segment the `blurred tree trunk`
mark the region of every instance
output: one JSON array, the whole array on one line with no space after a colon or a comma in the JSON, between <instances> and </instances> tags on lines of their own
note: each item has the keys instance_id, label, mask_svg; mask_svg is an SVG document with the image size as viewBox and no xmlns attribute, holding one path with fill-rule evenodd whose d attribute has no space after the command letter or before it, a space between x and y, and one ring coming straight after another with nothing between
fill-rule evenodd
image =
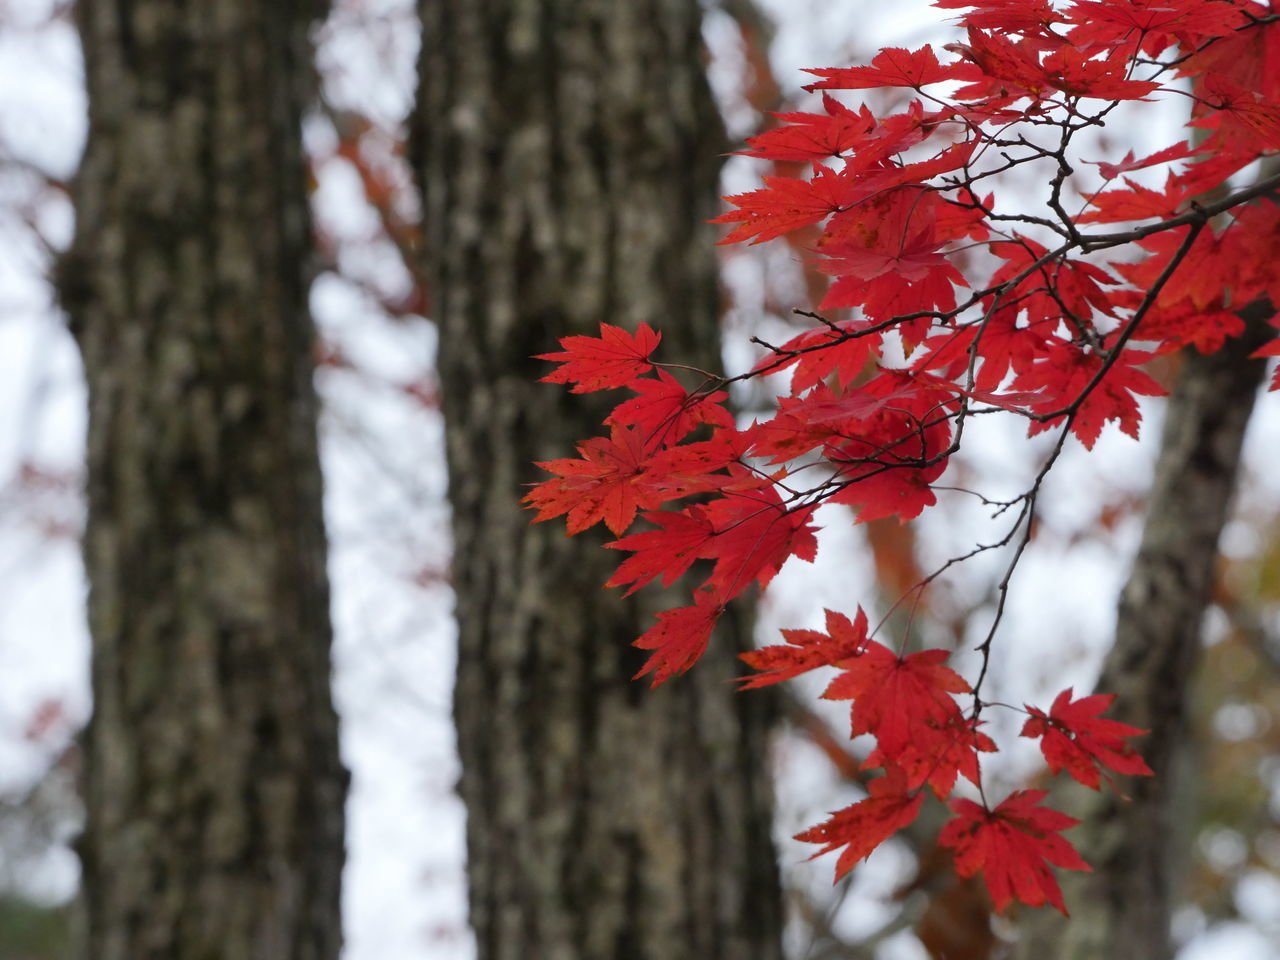
<instances>
[{"instance_id":1,"label":"blurred tree trunk","mask_svg":"<svg viewBox=\"0 0 1280 960\"><path fill-rule=\"evenodd\" d=\"M75 188L78 223L74 245L59 267L60 293L82 352L89 390L88 517L84 548L89 581L94 715L84 739L87 821L80 845L87 958L107 960L335 960L340 948L339 897L346 775L340 763L330 687L329 597L312 377L313 331L308 309L310 232L299 124L313 93L309 25L323 9L293 0L119 0L77 3L90 107L88 149Z\"/></svg>"},{"instance_id":2,"label":"blurred tree trunk","mask_svg":"<svg viewBox=\"0 0 1280 960\"><path fill-rule=\"evenodd\" d=\"M600 321L631 327L644 320L662 328L665 356L713 368L719 366L717 276L711 228L724 135L705 80L698 0L420 0L425 33L412 148L424 195L431 314L437 323L454 526L460 648L455 707L468 818L470 912L481 960L770 959L780 956L780 899L770 832L770 791L765 767L768 698L734 694L734 654L749 628L718 638L703 664L654 692L631 678L644 659L628 644L645 629L653 609L600 588L619 559L590 535L567 539L558 521L533 527L518 501L541 473L532 462L572 455L572 443L601 433L602 403L536 382L550 367L530 356L555 349L561 335L597 333Z\"/></svg>"},{"instance_id":3,"label":"blurred tree trunk","mask_svg":"<svg viewBox=\"0 0 1280 960\"><path fill-rule=\"evenodd\" d=\"M1257 303L1240 312L1251 328L1209 357L1189 348L1169 402L1142 541L1120 601L1115 640L1096 688L1118 697L1109 715L1152 732L1135 742L1155 776L1119 779L1127 801L1106 788L1095 794L1070 788L1079 805L1068 811L1085 821L1067 835L1094 869L1092 873L1059 873L1071 919L1047 910L1025 915L1017 955L1026 960L1166 960L1173 955L1170 933L1181 863L1193 838L1178 827L1179 796L1190 788L1182 755L1191 741L1187 727L1193 676L1202 643L1201 627L1210 596L1218 553L1217 546L1235 489L1244 435L1265 370L1265 361L1247 356L1271 336L1264 320L1275 312L1269 303Z\"/></svg>"}]
</instances>

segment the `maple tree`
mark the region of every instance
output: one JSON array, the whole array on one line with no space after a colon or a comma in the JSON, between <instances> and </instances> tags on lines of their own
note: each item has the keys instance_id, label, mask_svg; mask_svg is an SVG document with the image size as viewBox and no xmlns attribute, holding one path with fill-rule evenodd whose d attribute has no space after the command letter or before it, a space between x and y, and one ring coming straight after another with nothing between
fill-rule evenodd
<instances>
[{"instance_id":1,"label":"maple tree","mask_svg":"<svg viewBox=\"0 0 1280 960\"><path fill-rule=\"evenodd\" d=\"M781 113L778 126L749 140L746 156L808 168L800 176L766 175L762 188L729 198L727 243L760 243L809 230L808 254L832 281L806 330L778 345L758 341L764 354L753 369L732 379L657 359L661 334L645 325L632 333L604 323L599 337L565 337L548 380L578 391L630 390L608 419L609 435L582 442L578 457L539 464L554 475L528 494L539 521L566 515L569 534L603 522L626 557L607 586L669 585L703 561L711 565L688 605L665 611L635 645L651 653L641 672L661 684L698 661L725 606L754 583L764 588L789 558L814 559L814 513L821 504L845 504L861 522L894 516L906 523L937 503L935 491L973 416L1003 414L1026 420L1029 435L1056 430L1056 440L1029 488L1011 501L984 501L1009 522L1003 536L952 559L914 585L900 603L925 590L955 563L997 548L1011 552L993 624L979 645L980 669L971 682L947 665L948 650L905 651L907 638L879 638L863 610L826 612L826 630L784 630L784 643L745 654L744 688L767 686L826 666L839 671L821 696L850 702L851 734L876 740L864 767L884 769L866 797L798 837L839 853L839 877L917 816L927 791L949 802L953 816L938 836L964 877L981 871L998 911L1015 901L1067 910L1051 868L1090 869L1061 833L1077 821L1041 805L1045 790L1018 790L993 805L983 791L981 757L998 746L981 728L988 703L982 693L1010 579L1028 541L1043 481L1070 437L1091 450L1108 423L1136 438L1141 420L1138 397L1165 394L1143 365L1187 346L1209 354L1246 329L1245 313L1276 319L1280 277L1268 254L1280 239L1280 174L1247 179L1252 164L1280 149L1280 3L1249 0L938 0L937 7L958 10L965 42L881 51L868 66L813 69L822 112ZM1129 740L1147 731L1103 717L1111 695L1078 698L1067 688L1046 711L1028 704L1021 736L1037 738L1049 767L1099 791L1105 778L1152 773ZM1186 138L1141 157L1106 158L1092 137L1122 105L1178 97L1189 104ZM740 427L725 406L729 382L766 377L788 381L773 417ZM1019 166L1042 173L1045 193L1038 211L1009 208L985 187ZM876 91L897 112L848 105L831 91ZM981 802L952 795L961 778L972 784ZM1278 339L1256 355L1280 356Z\"/></svg>"}]
</instances>

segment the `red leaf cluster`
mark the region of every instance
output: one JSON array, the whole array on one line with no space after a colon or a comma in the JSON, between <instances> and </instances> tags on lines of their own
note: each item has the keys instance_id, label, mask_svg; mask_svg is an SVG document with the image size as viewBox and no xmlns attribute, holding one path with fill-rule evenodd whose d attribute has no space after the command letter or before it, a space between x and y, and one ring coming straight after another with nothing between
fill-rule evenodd
<instances>
[{"instance_id":1,"label":"red leaf cluster","mask_svg":"<svg viewBox=\"0 0 1280 960\"><path fill-rule=\"evenodd\" d=\"M786 239L831 281L810 324L771 346L739 381L778 375L788 383L773 415L740 425L725 407L729 380L656 359L660 336L647 326L564 337L547 380L578 391L627 390L606 421L610 433L580 443L577 456L540 463L551 475L525 497L540 521L564 515L570 535L602 522L617 538L606 546L625 554L608 585L627 589L686 581L687 604L666 610L636 644L650 655L639 672L660 684L689 669L707 647L726 604L752 586L766 587L785 563L816 556L815 513L826 503L851 507L859 523L895 516L906 524L931 506L970 417L988 413L1021 417L1030 435L1050 430L1092 449L1110 424L1136 438L1144 399L1165 392L1144 367L1152 358L1188 347L1211 353L1244 330L1241 308L1280 304L1280 176L1250 187L1229 179L1280 147L1280 10L1253 0L937 0L957 12L963 39L945 46L881 50L868 65L813 69L820 106L777 114L777 126L750 139L745 154L773 166L758 189L727 198L725 244ZM875 741L864 766L883 769L865 797L799 837L839 854L838 876L916 818L927 791L948 799L962 778L982 793L981 756L998 748L982 728L982 683L996 630L979 649L984 664L972 684L948 665L948 650L914 650L879 637L860 607L853 617L827 610L824 629L784 630L782 643L747 653L743 688L766 687L825 667L837 671L822 696L850 703L850 735ZM1061 835L1075 821L1040 805L1046 792L1021 789L994 806L956 797L941 836L963 877L981 872L998 910L1014 901L1066 910L1052 868L1089 869ZM1095 790L1112 777L1151 774L1128 740L1145 732L1101 715L1115 698L1064 690L1046 712L1028 705L1022 736L1038 738L1048 766ZM1076 142L1080 130L1105 126L1116 103L1186 95L1194 104L1188 124L1200 131L1141 156L1092 156ZM1006 210L997 202L999 175L1015 166L1041 172L1042 208ZM1005 537L972 553L1025 543L1050 457L1031 490L992 511L1016 517ZM892 110L874 111L861 91L891 89ZM909 588L907 596L925 591L945 566ZM1280 339L1257 354L1280 356Z\"/></svg>"}]
</instances>

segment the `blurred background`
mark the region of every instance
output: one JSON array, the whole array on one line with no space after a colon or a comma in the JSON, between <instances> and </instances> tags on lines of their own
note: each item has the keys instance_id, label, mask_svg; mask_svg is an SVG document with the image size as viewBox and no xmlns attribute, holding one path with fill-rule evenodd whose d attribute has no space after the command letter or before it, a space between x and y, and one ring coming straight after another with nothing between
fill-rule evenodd
<instances>
[{"instance_id":1,"label":"blurred background","mask_svg":"<svg viewBox=\"0 0 1280 960\"><path fill-rule=\"evenodd\" d=\"M436 328L425 312L420 205L404 149L421 34L413 0L337 0L314 34L322 91L304 126L320 273L310 295L322 342L317 373L335 630L334 679L344 761L351 770L343 917L347 960L450 960L474 955L466 914L465 841L450 700L456 657ZM86 395L78 355L50 283L51 265L74 235L69 187L87 136L82 60L70 2L0 0L0 960L57 960L71 956L68 905L76 896L79 865L69 843L81 827L76 736L90 714L84 577L80 557ZM1245 473L1233 520L1226 530L1194 702L1195 735L1187 750L1198 792L1185 801L1187 856L1175 931L1182 959L1280 957L1280 509L1280 419L1272 402L1262 404L1248 435ZM847 957L920 960L937 950L938 907L983 919L949 948L953 957L986 957L1016 932L1017 915L988 926L980 889L958 883L922 836L894 840L834 887L831 858L816 860L791 836L864 795L843 708L817 700L817 682L787 691L768 757L778 802L775 831L787 909L786 948L792 958ZM1066 685L1090 689L1111 636L1119 590L1139 536L1163 407L1146 403L1142 443L1108 432L1091 455L1072 444L1049 480L1036 535L1017 575L993 664L993 699L1041 704ZM731 145L769 126L772 112L806 108L802 68L865 62L881 47L947 43L954 33L944 14L917 0L888 5L857 0L723 0L703 4L703 60ZM995 529L972 499L946 498L910 527L882 521L856 529L838 508L822 514L818 562L786 568L760 600L756 636L771 643L781 627L821 626L823 607L883 613L911 583ZM754 362L751 335L779 343L799 330L791 310L816 304L824 280L806 266L802 247L782 242L721 252L723 358L731 373ZM1002 558L983 556L925 595L913 627L923 643L957 649L962 673L988 624ZM951 482L996 497L1025 489L1049 443L984 417ZM1163 145L1182 120L1169 110L1117 127L1099 149L1142 153ZM999 792L1033 783L1040 769L1038 749L1028 742L984 768ZM758 160L724 157L722 193L748 191L766 171ZM773 398L763 384L735 397L745 418L767 415ZM1017 734L1013 716L992 734L1005 744ZM998 189L1033 191L1034 184L1009 182Z\"/></svg>"}]
</instances>

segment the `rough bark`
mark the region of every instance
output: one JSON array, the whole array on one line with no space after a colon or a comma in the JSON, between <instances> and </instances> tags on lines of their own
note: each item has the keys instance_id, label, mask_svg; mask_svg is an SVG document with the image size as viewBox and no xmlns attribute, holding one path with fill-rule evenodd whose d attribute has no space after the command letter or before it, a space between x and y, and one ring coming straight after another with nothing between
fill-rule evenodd
<instances>
[{"instance_id":1,"label":"rough bark","mask_svg":"<svg viewBox=\"0 0 1280 960\"><path fill-rule=\"evenodd\" d=\"M104 960L336 960L340 947L339 897L346 775L340 763L330 684L329 596L312 378L313 331L308 309L310 232L299 122L313 91L307 30L318 9L292 0L117 0L77 4L90 106L88 149L74 190L79 218L74 246L59 267L59 291L81 349L89 389L88 516L84 547L89 593L94 714L84 738L86 825L81 841L85 957Z\"/></svg>"},{"instance_id":2,"label":"rough bark","mask_svg":"<svg viewBox=\"0 0 1280 960\"><path fill-rule=\"evenodd\" d=\"M1270 336L1262 320L1273 312L1268 304L1242 310L1251 327L1210 357L1189 350L1169 402L1142 541L1120 601L1114 645L1106 660L1096 689L1118 695L1111 716L1152 732L1136 743L1155 776L1122 779L1120 786L1129 801L1108 790L1085 797L1073 790L1081 807L1071 812L1085 821L1068 836L1095 871L1060 876L1071 920L1046 911L1027 918L1017 954L1027 960L1165 960L1173 955L1170 934L1181 848L1176 819L1179 794L1187 788L1179 755L1188 741L1189 692L1201 645L1201 626L1210 595L1220 537L1234 492L1244 435L1266 364L1247 356Z\"/></svg>"},{"instance_id":3,"label":"rough bark","mask_svg":"<svg viewBox=\"0 0 1280 960\"><path fill-rule=\"evenodd\" d=\"M718 156L726 147L704 77L697 0L474 0L422 0L424 39L413 147L424 193L431 314L437 324L455 538L454 568L460 648L455 707L467 808L470 908L481 960L666 960L779 957L780 904L770 832L764 698L733 693L733 652L746 630L718 638L704 663L656 691L631 678L643 660L629 644L647 625L650 609L600 588L618 559L593 536L566 539L560 522L534 526L517 501L542 474L532 463L572 454L572 442L600 433L601 403L536 381L550 369L530 356L554 349L560 335L597 332L599 323L660 325L667 357L718 366L717 287L710 228L702 222L716 211Z\"/></svg>"}]
</instances>

